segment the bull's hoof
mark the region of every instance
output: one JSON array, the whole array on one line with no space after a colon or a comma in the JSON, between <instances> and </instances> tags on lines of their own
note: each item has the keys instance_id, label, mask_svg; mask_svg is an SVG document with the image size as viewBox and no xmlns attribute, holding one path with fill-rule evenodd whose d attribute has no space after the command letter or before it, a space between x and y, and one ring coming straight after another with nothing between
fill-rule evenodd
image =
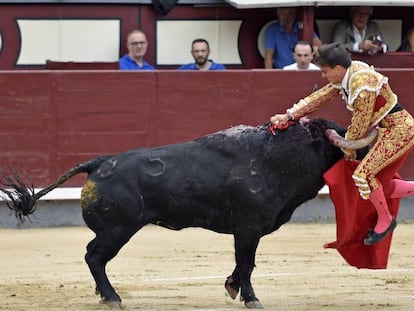
<instances>
[{"instance_id":1,"label":"bull's hoof","mask_svg":"<svg viewBox=\"0 0 414 311\"><path fill-rule=\"evenodd\" d=\"M239 286L235 286L234 283L232 276L229 276L226 281L225 284L225 288L227 292L228 295L233 299L235 299L237 296L239 292Z\"/></svg>"},{"instance_id":2,"label":"bull's hoof","mask_svg":"<svg viewBox=\"0 0 414 311\"><path fill-rule=\"evenodd\" d=\"M263 305L261 304L259 300L252 300L254 301L245 302L245 306L249 309L263 309Z\"/></svg>"},{"instance_id":3,"label":"bull's hoof","mask_svg":"<svg viewBox=\"0 0 414 311\"><path fill-rule=\"evenodd\" d=\"M103 304L107 305L109 309L114 310L122 310L123 308L121 301L116 301L104 300L104 299L99 302L102 304Z\"/></svg>"},{"instance_id":4,"label":"bull's hoof","mask_svg":"<svg viewBox=\"0 0 414 311\"><path fill-rule=\"evenodd\" d=\"M229 285L230 286L225 286L225 288L227 292L228 296L230 296L233 300L237 297L239 290L234 288L233 287Z\"/></svg>"}]
</instances>

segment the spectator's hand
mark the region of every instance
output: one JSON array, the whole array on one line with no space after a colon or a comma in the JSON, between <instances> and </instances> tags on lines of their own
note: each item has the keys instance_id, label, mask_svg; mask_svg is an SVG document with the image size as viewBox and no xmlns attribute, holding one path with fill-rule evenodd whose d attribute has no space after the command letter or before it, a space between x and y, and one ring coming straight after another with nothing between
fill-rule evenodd
<instances>
[{"instance_id":1,"label":"spectator's hand","mask_svg":"<svg viewBox=\"0 0 414 311\"><path fill-rule=\"evenodd\" d=\"M366 39L366 40L361 41L359 45L360 49L361 49L365 52L367 52L373 54L383 49L384 42L383 44L382 41L379 45L378 42Z\"/></svg>"},{"instance_id":2,"label":"spectator's hand","mask_svg":"<svg viewBox=\"0 0 414 311\"><path fill-rule=\"evenodd\" d=\"M289 119L288 115L286 113L284 114L276 114L270 118L271 123L275 125L275 126L286 125L288 123Z\"/></svg>"},{"instance_id":3,"label":"spectator's hand","mask_svg":"<svg viewBox=\"0 0 414 311\"><path fill-rule=\"evenodd\" d=\"M359 48L366 52L372 50L378 49L378 45L377 45L372 41L367 39L362 41L361 41L359 45Z\"/></svg>"},{"instance_id":4,"label":"spectator's hand","mask_svg":"<svg viewBox=\"0 0 414 311\"><path fill-rule=\"evenodd\" d=\"M370 40L367 39L362 41L359 44L359 48L364 51L368 51L374 48L375 47L374 43Z\"/></svg>"}]
</instances>

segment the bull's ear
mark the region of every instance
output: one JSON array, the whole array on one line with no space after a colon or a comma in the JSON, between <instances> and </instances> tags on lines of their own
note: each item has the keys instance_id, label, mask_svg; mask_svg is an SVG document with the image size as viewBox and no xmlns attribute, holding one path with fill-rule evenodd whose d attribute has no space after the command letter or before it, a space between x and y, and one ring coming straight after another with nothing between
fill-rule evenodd
<instances>
[{"instance_id":1,"label":"bull's ear","mask_svg":"<svg viewBox=\"0 0 414 311\"><path fill-rule=\"evenodd\" d=\"M152 4L156 11L163 15L165 15L175 6L178 1L179 0L152 0Z\"/></svg>"}]
</instances>

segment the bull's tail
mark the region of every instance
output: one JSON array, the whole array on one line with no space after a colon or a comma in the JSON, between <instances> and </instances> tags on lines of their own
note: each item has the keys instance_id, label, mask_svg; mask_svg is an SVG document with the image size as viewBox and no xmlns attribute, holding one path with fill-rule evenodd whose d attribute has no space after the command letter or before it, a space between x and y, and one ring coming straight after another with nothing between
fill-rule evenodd
<instances>
[{"instance_id":1,"label":"bull's tail","mask_svg":"<svg viewBox=\"0 0 414 311\"><path fill-rule=\"evenodd\" d=\"M35 211L37 202L40 198L61 185L74 176L80 173L89 173L107 159L107 157L98 157L75 166L66 172L53 183L36 193L34 189L33 183L28 175L24 173L24 179L20 176L14 167L10 168L10 173L2 172L0 178L0 194L5 200L8 207L14 212L16 217L21 221L24 221L25 217L31 214Z\"/></svg>"}]
</instances>

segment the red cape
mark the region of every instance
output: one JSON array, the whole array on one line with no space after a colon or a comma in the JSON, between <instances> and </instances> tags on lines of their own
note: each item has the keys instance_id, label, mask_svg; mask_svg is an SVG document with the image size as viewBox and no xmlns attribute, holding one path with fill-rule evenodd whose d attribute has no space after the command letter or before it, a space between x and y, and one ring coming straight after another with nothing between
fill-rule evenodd
<instances>
[{"instance_id":1,"label":"red cape","mask_svg":"<svg viewBox=\"0 0 414 311\"><path fill-rule=\"evenodd\" d=\"M335 207L337 230L337 241L329 243L324 245L325 248L336 248L349 265L359 268L380 269L386 269L388 260L392 237L392 233L379 243L369 246L365 245L363 241L367 234L368 230L375 227L377 216L374 206L368 200L364 200L360 197L359 192L352 179L352 175L359 162L340 160L329 170L324 175L324 179L329 188L331 199ZM400 199L386 199L391 213L396 219L398 212ZM389 189L384 189L384 193L390 193ZM377 176L380 180L382 176Z\"/></svg>"}]
</instances>

